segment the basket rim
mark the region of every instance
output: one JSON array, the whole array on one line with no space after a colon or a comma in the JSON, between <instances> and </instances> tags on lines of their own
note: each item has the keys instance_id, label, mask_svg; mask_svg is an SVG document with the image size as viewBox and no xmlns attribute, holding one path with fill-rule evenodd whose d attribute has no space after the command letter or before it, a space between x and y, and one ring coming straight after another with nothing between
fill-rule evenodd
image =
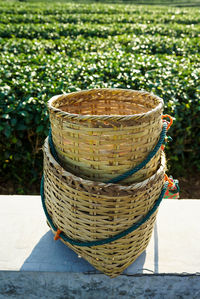
<instances>
[{"instance_id":1,"label":"basket rim","mask_svg":"<svg viewBox=\"0 0 200 299\"><path fill-rule=\"evenodd\" d=\"M77 91L53 96L47 103L48 109L53 111L54 112L59 114L59 116L63 116L65 118L69 118L75 120L104 120L102 121L111 120L115 121L118 120L122 121L135 120L148 117L163 109L164 103L163 99L152 93L150 93L144 90L123 89L119 88L93 88L95 89L81 90ZM147 112L143 113L134 114L120 115L106 115L108 114L103 115L87 114L85 115L66 112L60 109L53 106L54 101L55 101L60 98L65 97L69 95L76 95L80 93L97 92L99 91L125 91L138 93L145 96L145 95L150 96L157 100L158 101L158 105L154 108Z\"/></svg>"},{"instance_id":2,"label":"basket rim","mask_svg":"<svg viewBox=\"0 0 200 299\"><path fill-rule=\"evenodd\" d=\"M64 169L54 158L50 151L49 143L48 138L50 137L46 137L43 147L43 150L51 163L54 165L53 169L57 170L61 169L59 171L61 175L67 177L71 177L71 179L80 183L81 184L89 186L98 187L103 189L108 188L112 188L116 191L126 191L144 188L146 185L152 182L163 173L165 172L166 159L165 155L163 151L161 153L161 157L160 166L156 172L156 173L151 176L143 181L135 183L133 183L127 186L125 185L116 184L112 183L107 183L96 181L94 181L87 179L82 178L75 175Z\"/></svg>"}]
</instances>

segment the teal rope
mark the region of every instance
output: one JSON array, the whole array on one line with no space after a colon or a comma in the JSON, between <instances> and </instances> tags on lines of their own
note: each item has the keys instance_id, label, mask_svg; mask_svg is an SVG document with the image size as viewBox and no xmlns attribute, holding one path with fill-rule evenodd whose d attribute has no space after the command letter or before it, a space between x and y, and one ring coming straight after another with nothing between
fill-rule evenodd
<instances>
[{"instance_id":1,"label":"teal rope","mask_svg":"<svg viewBox=\"0 0 200 299\"><path fill-rule=\"evenodd\" d=\"M140 164L124 173L108 181L107 183L116 183L125 179L130 176L134 174L141 169L153 158L160 148L164 141L166 135L167 129L167 124L165 121L163 124L163 128L158 142L154 148L149 154Z\"/></svg>"},{"instance_id":2,"label":"teal rope","mask_svg":"<svg viewBox=\"0 0 200 299\"><path fill-rule=\"evenodd\" d=\"M157 209L161 202L167 189L168 183L165 184L158 199L155 203L152 209L147 213L145 217L135 224L129 228L118 234L112 237L97 241L81 242L74 240L68 237L64 233L60 233L60 237L65 241L73 245L85 247L97 246L107 244L117 240L127 235L137 229L148 220L151 216ZM146 165L153 157L157 152L164 141L166 135L167 129L167 123L164 122L162 131L158 142L154 149L150 153L142 163L121 175L105 183L116 183L130 176L138 171ZM44 175L41 181L41 185L40 194L41 192L42 205L47 219L50 225L54 231L58 231L50 217L46 208L45 202L44 189ZM49 135L49 144L51 152L55 160L59 163L59 159L53 143L51 130L50 128Z\"/></svg>"},{"instance_id":3,"label":"teal rope","mask_svg":"<svg viewBox=\"0 0 200 299\"><path fill-rule=\"evenodd\" d=\"M167 188L168 184L166 181L158 199L155 203L152 209L146 214L144 218L140 220L129 228L115 235L115 236L100 240L94 241L83 242L72 239L67 236L62 232L60 233L60 237L65 241L71 244L72 245L74 245L82 247L89 247L102 245L110 243L119 239L123 237L136 230L137 229L148 220L157 209L159 206L163 198ZM56 233L57 229L53 223L52 219L51 218L48 213L45 203L44 188L44 177L43 175L41 182L41 186L40 190L42 202L42 205L47 219L50 225Z\"/></svg>"},{"instance_id":4,"label":"teal rope","mask_svg":"<svg viewBox=\"0 0 200 299\"><path fill-rule=\"evenodd\" d=\"M59 164L59 159L53 143L51 129L49 129L49 138L48 139L51 152L51 153L58 164Z\"/></svg>"},{"instance_id":5,"label":"teal rope","mask_svg":"<svg viewBox=\"0 0 200 299\"><path fill-rule=\"evenodd\" d=\"M121 181L134 174L141 169L153 158L160 148L164 141L166 135L167 129L167 123L165 122L164 121L162 131L158 142L154 148L145 159L140 164L124 173L104 183L117 183ZM51 152L57 163L59 163L59 159L55 149L54 146L52 138L51 130L50 128L49 135L49 144Z\"/></svg>"}]
</instances>

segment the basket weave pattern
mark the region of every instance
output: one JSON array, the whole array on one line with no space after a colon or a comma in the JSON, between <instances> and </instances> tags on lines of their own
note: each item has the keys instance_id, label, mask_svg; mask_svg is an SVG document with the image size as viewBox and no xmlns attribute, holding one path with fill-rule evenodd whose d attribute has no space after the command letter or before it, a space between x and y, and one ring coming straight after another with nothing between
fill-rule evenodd
<instances>
[{"instance_id":1,"label":"basket weave pattern","mask_svg":"<svg viewBox=\"0 0 200 299\"><path fill-rule=\"evenodd\" d=\"M65 234L74 239L82 241L89 241L107 238L116 234L128 228L144 216L152 207L159 196L164 182L165 162L164 154L162 154L160 163L157 172L144 181L126 186L117 184L107 184L83 179L63 169L55 160L52 156L49 149L48 140L46 140L44 147L44 174L46 206L49 214L54 222L55 226L60 228ZM105 245L90 247L80 247L71 245L63 241L65 243L99 270L112 277L119 275L125 269L145 250L151 236L157 212L155 212L146 223L142 225L135 231L117 241Z\"/></svg>"},{"instance_id":2,"label":"basket weave pattern","mask_svg":"<svg viewBox=\"0 0 200 299\"><path fill-rule=\"evenodd\" d=\"M142 92L130 90L114 89L95 89L93 90L79 92L53 97L49 102L49 108L52 134L55 147L63 167L71 172L84 178L96 181L107 181L126 171L142 162L157 143L162 129L162 122L161 118L163 106L163 101L159 98L146 92ZM159 150L152 160L142 169L132 176L122 182L126 185L135 182L139 182L153 175L159 167L161 151Z\"/></svg>"}]
</instances>

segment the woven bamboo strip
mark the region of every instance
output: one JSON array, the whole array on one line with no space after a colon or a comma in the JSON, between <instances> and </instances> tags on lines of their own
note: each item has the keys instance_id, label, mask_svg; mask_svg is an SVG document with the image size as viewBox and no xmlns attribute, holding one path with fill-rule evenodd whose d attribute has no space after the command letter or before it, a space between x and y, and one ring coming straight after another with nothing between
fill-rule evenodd
<instances>
[{"instance_id":1,"label":"woven bamboo strip","mask_svg":"<svg viewBox=\"0 0 200 299\"><path fill-rule=\"evenodd\" d=\"M134 167L142 162L157 143L162 129L162 122L161 118L163 105L162 99L146 92L118 89L95 89L93 90L83 91L54 97L48 102L53 141L60 160L63 167L71 172L80 176L83 178L98 181L104 181L112 178ZM122 182L126 184L146 179L156 172L160 159L161 151L154 157L142 170Z\"/></svg>"},{"instance_id":2,"label":"woven bamboo strip","mask_svg":"<svg viewBox=\"0 0 200 299\"><path fill-rule=\"evenodd\" d=\"M128 228L142 218L152 208L160 193L164 182L165 162L164 153L162 155L159 167L155 174L146 180L139 183L135 183L128 186L116 184L106 184L99 182L82 179L63 169L55 160L52 156L49 149L48 141L46 139L44 147L44 179L45 201L48 212L55 226L60 229L68 236L73 239L81 241L90 241L102 239L110 237ZM150 239L157 212L155 212L150 219L133 232L118 240L109 244L91 247L83 247L73 246L68 243L63 241L78 254L84 258L100 271L111 277L117 276L135 260L145 249Z\"/></svg>"}]
</instances>

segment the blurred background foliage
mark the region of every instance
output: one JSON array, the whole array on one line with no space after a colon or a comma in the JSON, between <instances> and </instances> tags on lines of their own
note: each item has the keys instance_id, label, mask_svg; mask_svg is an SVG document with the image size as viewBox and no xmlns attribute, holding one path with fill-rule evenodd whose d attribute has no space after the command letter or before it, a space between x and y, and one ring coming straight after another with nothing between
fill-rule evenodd
<instances>
[{"instance_id":1,"label":"blurred background foliage","mask_svg":"<svg viewBox=\"0 0 200 299\"><path fill-rule=\"evenodd\" d=\"M186 5L198 5L197 1L162 1L162 5L170 2L171 6L154 6L123 4L82 3L63 1L59 2L53 1L44 2L32 1L0 1L0 144L0 183L3 187L3 193L11 192L22 194L39 193L39 183L42 173L42 144L48 133L49 124L46 102L54 95L83 89L107 87L136 89L149 91L163 98L165 102L165 111L175 118L174 124L169 133L174 140L167 147L168 167L170 172L176 177L186 177L193 173L200 173L200 41L199 37L200 27L200 11L198 7L178 7ZM134 3L149 3L158 4L158 1L128 1Z\"/></svg>"}]
</instances>

